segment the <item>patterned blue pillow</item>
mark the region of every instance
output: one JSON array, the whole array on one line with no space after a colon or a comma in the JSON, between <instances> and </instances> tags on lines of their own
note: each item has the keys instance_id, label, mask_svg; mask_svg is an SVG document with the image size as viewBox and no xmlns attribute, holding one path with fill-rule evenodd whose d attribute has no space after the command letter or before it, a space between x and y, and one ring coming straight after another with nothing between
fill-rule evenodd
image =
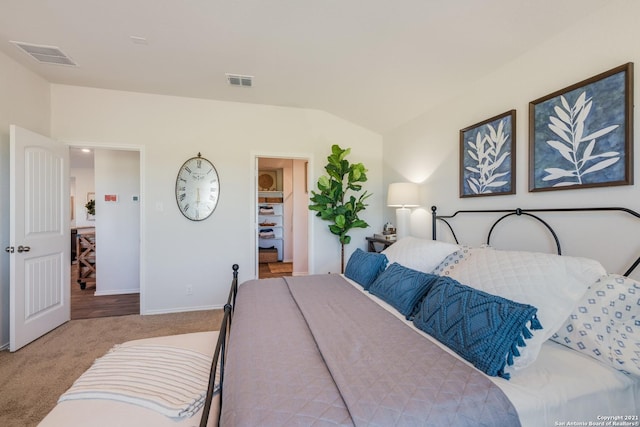
<instances>
[{"instance_id":1,"label":"patterned blue pillow","mask_svg":"<svg viewBox=\"0 0 640 427\"><path fill-rule=\"evenodd\" d=\"M469 256L471 247L464 245L462 245L459 250L456 251L447 256L431 273L441 276L448 276L453 269L460 263L465 260Z\"/></svg>"},{"instance_id":2,"label":"patterned blue pillow","mask_svg":"<svg viewBox=\"0 0 640 427\"><path fill-rule=\"evenodd\" d=\"M488 375L509 379L510 375L505 372L505 366L513 364L513 358L520 355L518 348L526 345L524 340L533 337L531 331L542 328L536 317L537 309L532 306L515 302L504 298L486 293L464 285L449 277L440 277L424 299L414 319L415 326L434 337Z\"/></svg>"},{"instance_id":3,"label":"patterned blue pillow","mask_svg":"<svg viewBox=\"0 0 640 427\"><path fill-rule=\"evenodd\" d=\"M617 274L610 274L602 277L595 283L588 290L564 324L551 338L553 340L585 354L626 373L640 376L640 282Z\"/></svg>"},{"instance_id":4,"label":"patterned blue pillow","mask_svg":"<svg viewBox=\"0 0 640 427\"><path fill-rule=\"evenodd\" d=\"M425 273L405 267L397 263L393 263L383 272L382 272L369 288L369 292L379 297L391 305L395 308L408 319L412 319L416 307L427 293L431 286L438 278L438 276Z\"/></svg>"},{"instance_id":5,"label":"patterned blue pillow","mask_svg":"<svg viewBox=\"0 0 640 427\"><path fill-rule=\"evenodd\" d=\"M367 290L381 272L385 270L388 260L384 254L369 252L365 252L358 248L351 256L345 269L344 275L362 285Z\"/></svg>"}]
</instances>

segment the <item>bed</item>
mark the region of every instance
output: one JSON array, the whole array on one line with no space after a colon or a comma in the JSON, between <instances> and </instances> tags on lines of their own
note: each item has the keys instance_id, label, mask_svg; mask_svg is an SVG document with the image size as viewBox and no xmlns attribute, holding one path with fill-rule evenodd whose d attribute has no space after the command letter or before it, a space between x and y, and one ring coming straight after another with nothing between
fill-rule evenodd
<instances>
[{"instance_id":1,"label":"bed","mask_svg":"<svg viewBox=\"0 0 640 427\"><path fill-rule=\"evenodd\" d=\"M120 416L104 425L127 425L316 426L344 425L391 426L435 425L480 426L640 425L640 283L628 277L638 263L637 258L623 274L609 273L597 260L563 255L556 231L538 215L550 210L488 211L501 216L490 228L486 246L468 247L460 243L449 221L459 213L441 217L433 207L433 239L404 238L377 254L357 249L349 259L344 274L326 274L247 281L237 286L237 266L215 351L211 350L214 335L183 337L174 345L213 352L204 407L189 418L173 420L127 403L105 401L61 401L43 422L42 427L96 424L103 414ZM511 215L535 220L548 230L558 249L554 253L493 249L490 238L499 223ZM604 208L614 214L640 218L637 212L621 208ZM437 223L442 223L454 238L437 240Z\"/></svg>"},{"instance_id":2,"label":"bed","mask_svg":"<svg viewBox=\"0 0 640 427\"><path fill-rule=\"evenodd\" d=\"M638 425L640 410L640 315L640 284L624 275L608 273L599 262L586 258L535 252L499 250L488 246L471 248L455 243L409 237L376 254L356 250L347 263L344 275L318 275L247 281L239 286L229 342L220 423L224 426L301 425L357 425L380 426L428 425L545 426L572 425ZM514 214L542 222L562 251L556 233L538 214L548 210L491 211L503 216ZM635 211L612 209L618 214L640 217ZM438 216L434 208L434 224L453 216ZM603 327L594 324L594 316L602 320Z\"/></svg>"}]
</instances>

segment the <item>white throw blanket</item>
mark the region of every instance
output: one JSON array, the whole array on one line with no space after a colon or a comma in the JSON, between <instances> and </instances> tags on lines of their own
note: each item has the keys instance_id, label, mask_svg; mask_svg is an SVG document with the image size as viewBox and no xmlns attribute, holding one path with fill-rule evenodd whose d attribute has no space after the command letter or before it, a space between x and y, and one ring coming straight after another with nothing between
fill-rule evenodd
<instances>
[{"instance_id":1,"label":"white throw blanket","mask_svg":"<svg viewBox=\"0 0 640 427\"><path fill-rule=\"evenodd\" d=\"M59 398L59 402L67 400L92 399L107 399L135 404L158 412L172 418L189 417L194 414L203 406L206 394L212 358L194 351L170 346L146 344L127 346L115 346L104 356L96 360L92 366L79 377L69 389ZM219 374L215 381L217 393L219 385Z\"/></svg>"}]
</instances>

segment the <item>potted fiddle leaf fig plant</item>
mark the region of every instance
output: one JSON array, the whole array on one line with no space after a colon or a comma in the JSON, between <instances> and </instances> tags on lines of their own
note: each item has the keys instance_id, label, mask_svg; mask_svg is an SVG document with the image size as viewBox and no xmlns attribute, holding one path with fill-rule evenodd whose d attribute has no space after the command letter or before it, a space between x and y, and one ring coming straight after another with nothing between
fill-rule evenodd
<instances>
[{"instance_id":1,"label":"potted fiddle leaf fig plant","mask_svg":"<svg viewBox=\"0 0 640 427\"><path fill-rule=\"evenodd\" d=\"M311 195L309 209L317 212L316 216L330 222L329 229L332 233L338 236L341 246L341 272L344 273L345 261L345 245L350 243L351 238L347 233L354 228L367 228L370 224L359 218L358 214L366 209L365 200L372 195L366 191L358 195L362 188L362 183L367 181L366 169L362 163L350 163L346 158L351 152L350 148L343 149L337 145L333 145L331 155L328 156L328 164L324 167L327 174L322 176L318 179L317 186L318 191L312 190Z\"/></svg>"}]
</instances>

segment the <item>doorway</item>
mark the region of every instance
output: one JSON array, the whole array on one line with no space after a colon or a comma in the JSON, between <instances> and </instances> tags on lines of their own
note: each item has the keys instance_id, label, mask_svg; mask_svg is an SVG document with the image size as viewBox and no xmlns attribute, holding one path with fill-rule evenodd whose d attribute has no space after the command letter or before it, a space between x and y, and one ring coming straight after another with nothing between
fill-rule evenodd
<instances>
[{"instance_id":1,"label":"doorway","mask_svg":"<svg viewBox=\"0 0 640 427\"><path fill-rule=\"evenodd\" d=\"M71 319L115 316L140 313L140 251L141 243L140 222L140 186L141 154L139 150L98 147L70 147L71 236L72 255L71 276Z\"/></svg>"},{"instance_id":2,"label":"doorway","mask_svg":"<svg viewBox=\"0 0 640 427\"><path fill-rule=\"evenodd\" d=\"M256 277L261 278L304 275L309 273L308 236L309 221L307 176L309 159L304 157L272 157L265 155L256 156L255 173L256 178L254 199L255 203L256 257Z\"/></svg>"}]
</instances>

